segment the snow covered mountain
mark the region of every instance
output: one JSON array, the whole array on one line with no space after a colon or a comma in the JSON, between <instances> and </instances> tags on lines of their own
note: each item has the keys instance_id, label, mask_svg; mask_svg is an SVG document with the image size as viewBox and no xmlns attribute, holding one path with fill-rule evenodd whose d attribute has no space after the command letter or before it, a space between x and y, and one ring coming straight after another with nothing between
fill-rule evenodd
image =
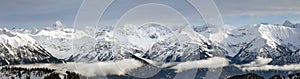
<instances>
[{"instance_id":1,"label":"snow covered mountain","mask_svg":"<svg viewBox=\"0 0 300 79\"><path fill-rule=\"evenodd\" d=\"M206 58L212 56L217 56L225 53L230 57L232 57L232 61L236 63L245 63L253 61L257 56L271 58L274 60L270 64L283 64L296 63L300 62L300 59L296 58L299 54L300 47L299 24L294 24L288 21L281 25L279 24L271 24L265 23L257 24L241 27L234 27L227 25L224 26L225 30L221 35L226 37L223 39L217 39L209 36L211 34L218 33L219 27L212 25L195 26L191 28L184 26L171 27L156 23L147 23L141 26L131 25L126 25L109 30L101 30L96 32L88 31L84 31L64 28L62 29L24 30L17 30L17 32L27 34L34 38L40 45L56 57L63 59L67 59L71 61L86 62L91 62L113 60L121 59L130 57L128 54L129 52L137 55L146 58L158 61L181 61ZM212 41L209 39L215 39L220 41ZM197 56L196 58L191 56Z\"/></svg>"},{"instance_id":2,"label":"snow covered mountain","mask_svg":"<svg viewBox=\"0 0 300 79\"><path fill-rule=\"evenodd\" d=\"M118 55L119 57L117 50L121 49L113 42L111 38L112 38L109 32L107 31L103 31L101 32L97 32L96 35L98 36L94 37L89 37L91 36L87 35L79 39L74 39L73 42L74 49L74 53L71 54L69 58L66 58L70 61L81 62L91 62L104 61L111 60L119 58ZM79 35L75 35L73 36L78 36L82 34L77 34ZM83 31L82 33L84 33Z\"/></svg>"},{"instance_id":3,"label":"snow covered mountain","mask_svg":"<svg viewBox=\"0 0 300 79\"><path fill-rule=\"evenodd\" d=\"M193 26L193 29L200 34L208 38L209 38L209 35L212 34L219 32L219 29L222 28L223 28L225 32L227 32L235 29L238 28L233 26L227 25L225 25L221 27L222 26L218 26L211 24L204 24L206 25L198 26Z\"/></svg>"},{"instance_id":4,"label":"snow covered mountain","mask_svg":"<svg viewBox=\"0 0 300 79\"><path fill-rule=\"evenodd\" d=\"M295 63L300 63L300 59L298 58L300 55L300 51L299 53L300 47L300 30L297 25L299 24L293 24L288 21L286 21L283 25L275 24L266 24L268 23L257 24L241 27L238 28L230 31L225 36L229 36L220 43L224 45L223 48L227 50L229 53L228 55L233 57L232 61L236 63L247 63L254 60L257 56L269 58L270 58L274 59L269 63L271 64L275 64L279 65Z\"/></svg>"},{"instance_id":5,"label":"snow covered mountain","mask_svg":"<svg viewBox=\"0 0 300 79\"><path fill-rule=\"evenodd\" d=\"M227 51L228 52L227 56L232 58L232 62L237 63L247 63L252 61L258 56L262 57L271 58L274 60L269 63L271 64L275 64L279 65L296 63L300 63L300 59L298 58L300 51L299 53L300 47L300 31L300 24L296 23L297 24L294 24L289 21L286 21L282 24L272 24L266 23L256 24L240 27L232 27L228 25L224 25L225 31L223 34L226 38L220 41L214 41L217 43L216 45L221 47ZM208 36L211 34L218 33L217 28L219 27L212 25L204 25L202 26L194 27L194 30L200 34L210 39L219 39Z\"/></svg>"},{"instance_id":6,"label":"snow covered mountain","mask_svg":"<svg viewBox=\"0 0 300 79\"><path fill-rule=\"evenodd\" d=\"M206 58L212 56L212 53L219 52L226 52L215 45L205 37L200 34L197 34L193 29L188 26L179 26L175 27L171 26L167 26L157 23L146 23L143 25L138 26L129 24L110 30L101 30L96 32L90 31L97 28L89 27L85 30L76 30L68 28L63 28L59 27L42 29L35 29L31 30L25 29L17 29L13 30L13 31L31 36L33 38L44 48L48 51L55 57L62 59L66 59L71 61L80 62L91 62L113 60L122 59L130 57L129 52L136 54L140 56L149 58L150 59L166 61L178 61L179 59L183 61L186 60L192 60L187 58L193 55L201 56L200 58ZM57 21L54 26L58 25L62 26L61 22ZM162 52L160 53L154 53L156 52ZM197 56L196 59L199 59Z\"/></svg>"},{"instance_id":7,"label":"snow covered mountain","mask_svg":"<svg viewBox=\"0 0 300 79\"><path fill-rule=\"evenodd\" d=\"M34 29L30 30L26 29L15 29L10 31L6 29L0 29L0 65L34 63L43 63L62 62L58 59L64 59L72 62L70 69L75 69L77 65L82 66L81 70L88 70L82 64L93 65L104 67L114 65L118 60L123 61L123 59L133 58L132 60L141 64L139 66L146 64L158 67L174 68L179 63L184 63L196 60L200 60L213 58L216 56L222 56L219 58L227 60L223 56L227 56L231 63L245 65L258 66L267 65L266 67L272 66L285 65L281 67L285 67L289 64L300 64L300 40L300 28L299 24L294 24L288 21L287 21L282 24L269 24L267 23L255 24L242 27L233 27L225 24L225 32L221 33L218 31L219 27L212 25L207 25L190 27L185 25L176 27L163 25L158 23L147 23L139 26L135 25L126 25L118 27L114 27L113 30L100 30L96 31L97 28L89 27L83 30L60 27L41 29ZM211 35L216 33L218 33L226 38L222 39L211 37ZM114 64L104 65L98 63L108 63L98 61L108 61ZM55 26L63 26L61 22L57 22ZM164 65L159 62L171 62ZM42 64L49 67L53 66L48 64ZM53 65L56 67L68 64L63 64L61 65ZM63 71L68 66L61 67ZM220 64L217 61L213 60L215 64ZM37 73L29 73L33 75ZM236 69L240 72L243 71ZM214 39L218 41L210 40Z\"/></svg>"},{"instance_id":8,"label":"snow covered mountain","mask_svg":"<svg viewBox=\"0 0 300 79\"><path fill-rule=\"evenodd\" d=\"M41 45L42 47L48 51L55 57L61 59L67 59L73 54L74 50L72 50L74 45L73 46L73 41L81 38L85 36L87 36L88 35L81 30L75 30L72 28L68 28L65 26L58 20L52 25L55 27L49 27L42 29L16 29L12 30L12 31L28 35L35 39L37 43ZM89 49L84 49L87 50Z\"/></svg>"},{"instance_id":9,"label":"snow covered mountain","mask_svg":"<svg viewBox=\"0 0 300 79\"><path fill-rule=\"evenodd\" d=\"M228 25L218 26L211 24L204 24L206 25L198 26L193 26L193 29L200 34L204 36L210 40L216 43L220 43L222 41L226 38L226 34L227 32L232 30L235 29L236 29L236 27Z\"/></svg>"},{"instance_id":10,"label":"snow covered mountain","mask_svg":"<svg viewBox=\"0 0 300 79\"><path fill-rule=\"evenodd\" d=\"M283 26L285 26L293 28L300 28L300 24L298 23L294 24L291 22L287 20L283 23Z\"/></svg>"},{"instance_id":11,"label":"snow covered mountain","mask_svg":"<svg viewBox=\"0 0 300 79\"><path fill-rule=\"evenodd\" d=\"M130 57L130 53L146 58L159 61L180 61L200 59L206 58L210 57L214 55L219 56L220 54L224 54L225 51L220 48L216 46L210 41L203 36L196 33L193 29L186 26L179 27L182 29L173 31L172 28L155 23L147 23L140 26L131 25L127 25L120 27L116 28L111 31L103 31L97 32L95 38L89 37L85 37L74 42L80 43L74 46L81 46L79 47L74 47L79 50L71 56L70 60L74 61L85 62L90 62L111 60L122 59ZM89 39L91 41L85 41ZM196 56L193 59L192 56Z\"/></svg>"},{"instance_id":12,"label":"snow covered mountain","mask_svg":"<svg viewBox=\"0 0 300 79\"><path fill-rule=\"evenodd\" d=\"M163 61L169 62L172 61L181 61L196 60L205 59L214 56L225 56L223 55L227 52L221 48L217 46L212 42L205 37L200 34L196 33L193 28L192 28L188 26L180 26L178 30L172 31L172 35L174 36L171 36L167 39L165 41L161 41L154 44L143 56L145 58L152 59L150 60Z\"/></svg>"},{"instance_id":13,"label":"snow covered mountain","mask_svg":"<svg viewBox=\"0 0 300 79\"><path fill-rule=\"evenodd\" d=\"M25 34L35 39L38 44L39 44L45 49L50 52L53 56L58 58L63 59L67 58L72 51L72 42L73 36L72 38L73 33L73 29L64 28L48 28L44 29L19 29L11 30L20 33Z\"/></svg>"},{"instance_id":14,"label":"snow covered mountain","mask_svg":"<svg viewBox=\"0 0 300 79\"><path fill-rule=\"evenodd\" d=\"M23 34L12 32L6 29L0 29L0 50L0 65L4 65L19 64L38 63L49 63L62 62L62 61L54 57L47 51L43 48L32 38L31 37L24 34Z\"/></svg>"}]
</instances>

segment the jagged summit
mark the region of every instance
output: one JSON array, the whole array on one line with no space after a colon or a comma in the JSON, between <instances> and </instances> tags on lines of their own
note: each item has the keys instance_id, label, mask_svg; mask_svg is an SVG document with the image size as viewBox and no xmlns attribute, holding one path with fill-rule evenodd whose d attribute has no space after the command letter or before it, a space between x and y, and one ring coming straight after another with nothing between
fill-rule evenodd
<instances>
[{"instance_id":1,"label":"jagged summit","mask_svg":"<svg viewBox=\"0 0 300 79\"><path fill-rule=\"evenodd\" d=\"M288 20L286 20L283 24L283 26L292 27L294 27L294 24Z\"/></svg>"},{"instance_id":2,"label":"jagged summit","mask_svg":"<svg viewBox=\"0 0 300 79\"><path fill-rule=\"evenodd\" d=\"M153 22L148 22L150 23L145 23L140 26L152 26L153 27L158 26L156 27L162 26L166 26L164 25L159 23Z\"/></svg>"},{"instance_id":3,"label":"jagged summit","mask_svg":"<svg viewBox=\"0 0 300 79\"><path fill-rule=\"evenodd\" d=\"M59 20L57 20L54 25L56 27L63 27L63 25L61 21Z\"/></svg>"},{"instance_id":4,"label":"jagged summit","mask_svg":"<svg viewBox=\"0 0 300 79\"><path fill-rule=\"evenodd\" d=\"M55 27L55 28L60 30L64 28L65 27L60 20L57 20L54 25Z\"/></svg>"},{"instance_id":5,"label":"jagged summit","mask_svg":"<svg viewBox=\"0 0 300 79\"><path fill-rule=\"evenodd\" d=\"M288 20L286 20L282 25L287 27L296 28L300 28L300 24L298 23L295 24L291 22Z\"/></svg>"}]
</instances>

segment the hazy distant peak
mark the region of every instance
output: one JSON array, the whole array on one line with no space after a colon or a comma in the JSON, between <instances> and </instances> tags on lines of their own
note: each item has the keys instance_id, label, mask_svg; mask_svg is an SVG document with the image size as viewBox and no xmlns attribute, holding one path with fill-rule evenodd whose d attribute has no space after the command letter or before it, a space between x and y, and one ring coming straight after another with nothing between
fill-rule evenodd
<instances>
[{"instance_id":1,"label":"hazy distant peak","mask_svg":"<svg viewBox=\"0 0 300 79\"><path fill-rule=\"evenodd\" d=\"M292 27L294 27L294 24L288 20L286 20L283 24L283 26Z\"/></svg>"},{"instance_id":2,"label":"hazy distant peak","mask_svg":"<svg viewBox=\"0 0 300 79\"><path fill-rule=\"evenodd\" d=\"M54 25L56 28L62 28L63 26L62 22L59 20L57 20Z\"/></svg>"}]
</instances>

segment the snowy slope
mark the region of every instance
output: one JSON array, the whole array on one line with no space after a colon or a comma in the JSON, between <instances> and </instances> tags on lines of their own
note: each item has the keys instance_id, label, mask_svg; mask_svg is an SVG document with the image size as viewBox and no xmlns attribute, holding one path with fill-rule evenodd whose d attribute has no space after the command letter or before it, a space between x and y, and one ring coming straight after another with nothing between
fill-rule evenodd
<instances>
[{"instance_id":1,"label":"snowy slope","mask_svg":"<svg viewBox=\"0 0 300 79\"><path fill-rule=\"evenodd\" d=\"M222 28L222 26L217 26L210 24L204 24L206 25L198 26L193 26L193 29L197 32L206 37L209 38L209 35L212 34L219 32L219 28ZM237 27L232 26L228 25L224 25L223 27L225 32L226 32L236 29Z\"/></svg>"},{"instance_id":2,"label":"snowy slope","mask_svg":"<svg viewBox=\"0 0 300 79\"><path fill-rule=\"evenodd\" d=\"M54 56L58 58L63 59L69 57L69 55L72 51L72 41L73 37L72 37L74 29L64 28L59 28L61 29L53 28L46 28L44 29L19 29L11 30L20 33L25 34L33 38L39 44L48 51Z\"/></svg>"},{"instance_id":3,"label":"snowy slope","mask_svg":"<svg viewBox=\"0 0 300 79\"><path fill-rule=\"evenodd\" d=\"M54 56L58 58L64 59L64 58L68 57L72 50L71 51L72 43L72 29L68 29L64 30L42 30L38 31L36 34L30 34L40 45L48 51Z\"/></svg>"},{"instance_id":4,"label":"snowy slope","mask_svg":"<svg viewBox=\"0 0 300 79\"><path fill-rule=\"evenodd\" d=\"M280 64L278 65L293 63L299 63L300 59L296 56L299 56L300 42L299 28L293 28L289 26L282 26L287 24L286 23L282 25L276 24L271 24L263 23L261 24L256 24L238 28L227 33L227 38L220 43L224 45L224 49L226 49L229 53L228 55L233 57L233 61L237 63L244 63L252 61L258 56L270 58L274 59L273 60L270 64Z\"/></svg>"},{"instance_id":5,"label":"snowy slope","mask_svg":"<svg viewBox=\"0 0 300 79\"><path fill-rule=\"evenodd\" d=\"M76 45L76 43L80 43L89 42L92 40L82 40L82 39L86 39L91 37L84 32L80 30L76 30L68 28L63 28L65 29L57 30L42 30L40 31L36 34L32 34L31 36L36 39L38 43L42 45L47 51L51 52L55 57L63 59L67 59L71 55L76 52L77 52L76 50L80 47L87 47L87 45ZM90 50L90 48L85 48L87 49L81 49L84 50ZM74 46L74 51L73 49ZM93 40L95 39L91 39ZM78 41L79 40L81 41Z\"/></svg>"},{"instance_id":6,"label":"snowy slope","mask_svg":"<svg viewBox=\"0 0 300 79\"><path fill-rule=\"evenodd\" d=\"M30 36L35 39L38 44L39 44L48 51L55 57L59 58L60 59L70 59L71 56L77 54L86 54L91 54L91 52L94 52L96 47L95 48L96 41L94 40L102 39L109 40L101 37L105 37L105 35L101 35L99 31L97 34L98 34L97 38L93 37L87 33L82 30L75 30L71 28L53 27L47 27L49 28L41 29L17 29L13 30L13 31L24 34ZM61 25L60 22L59 22L54 25ZM91 58L90 58L91 60L93 59Z\"/></svg>"},{"instance_id":7,"label":"snowy slope","mask_svg":"<svg viewBox=\"0 0 300 79\"><path fill-rule=\"evenodd\" d=\"M193 26L193 29L200 34L204 36L210 40L214 42L217 42L218 43L225 39L227 37L226 33L227 33L232 30L236 29L237 27L232 26L228 25L218 26L211 24L204 24L206 25L198 26Z\"/></svg>"},{"instance_id":8,"label":"snowy slope","mask_svg":"<svg viewBox=\"0 0 300 79\"><path fill-rule=\"evenodd\" d=\"M147 23L140 26L134 25L127 24L129 25L123 25L125 26L121 27L115 29L113 34L117 41L119 43L127 47L128 48L132 48L134 47L141 50L146 51L150 49L154 43L160 42L165 40L169 38L174 35L169 27L155 23ZM122 37L125 36L127 37Z\"/></svg>"},{"instance_id":9,"label":"snowy slope","mask_svg":"<svg viewBox=\"0 0 300 79\"><path fill-rule=\"evenodd\" d=\"M0 65L18 64L37 63L44 63L57 62L61 62L61 61L54 57L47 51L38 44L34 39L29 36L23 34L12 32L6 29L0 29L0 51L1 49L0 58Z\"/></svg>"},{"instance_id":10,"label":"snowy slope","mask_svg":"<svg viewBox=\"0 0 300 79\"><path fill-rule=\"evenodd\" d=\"M194 30L200 34L210 39L210 40L215 39L216 45L221 47L227 51L228 52L227 56L232 57L232 61L236 63L247 63L253 61L258 56L270 58L274 59L273 60L270 64L279 64L300 63L300 59L296 57L299 56L300 44L300 31L300 24L296 23L297 24L294 24L289 21L286 21L282 24L270 24L266 23L256 24L240 27L233 27L228 25L222 26L225 28L225 32L221 33L219 33L220 35L218 36L225 36L225 38L223 39L217 38L209 35L214 34L218 32L219 27L212 25L206 25L195 27L194 25Z\"/></svg>"},{"instance_id":11,"label":"snowy slope","mask_svg":"<svg viewBox=\"0 0 300 79\"><path fill-rule=\"evenodd\" d=\"M72 50L73 46L73 40L79 39L88 35L81 30L75 30L72 28L65 28L67 27L63 25L61 21L57 20L53 26L55 27L49 27L42 29L16 29L12 30L12 31L28 35L35 39L38 44L39 44L45 49L50 52L53 56L58 58L61 59L67 59L74 51ZM73 35L76 34L75 36Z\"/></svg>"}]
</instances>

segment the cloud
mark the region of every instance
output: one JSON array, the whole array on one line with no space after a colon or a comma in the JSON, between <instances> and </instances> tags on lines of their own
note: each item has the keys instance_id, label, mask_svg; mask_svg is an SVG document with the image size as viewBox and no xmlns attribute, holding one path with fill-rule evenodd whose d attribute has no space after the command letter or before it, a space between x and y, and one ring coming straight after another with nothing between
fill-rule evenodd
<instances>
[{"instance_id":1,"label":"cloud","mask_svg":"<svg viewBox=\"0 0 300 79\"><path fill-rule=\"evenodd\" d=\"M0 4L0 26L7 25L49 25L53 24L56 20L60 20L68 26L72 26L77 12L82 2L83 1L77 0L79 1L45 0L41 1L37 0L25 0L27 1L21 0L2 0ZM275 16L284 14L287 15L293 14L299 16L300 14L300 0L271 0L273 1L267 0L213 0L216 2L216 6L219 8L220 12L223 17L230 17L251 16L249 17L258 16L275 15ZM115 25L115 20L119 19L121 15L131 8L139 4L148 3L156 3L156 2L165 4L177 10L183 14L192 24L203 24L202 18L192 6L184 0L150 0L142 1L136 0L138 1L132 0L127 1L119 0L115 0L112 5L109 9L113 9L104 13L105 16L101 17L101 24L106 25ZM143 21L138 18L132 18L132 21ZM88 20L84 20L85 24L89 24L92 22ZM170 16L164 16L170 18L169 20L177 20ZM85 17L96 17L93 15L88 15ZM95 11L92 7L88 12ZM234 24L236 21L240 21L240 19L234 19ZM171 13L164 12L163 16ZM225 21L228 21L228 19L224 18ZM248 22L252 22L255 20L247 21ZM156 13L154 11L153 15ZM101 5L101 3L98 4ZM245 19L242 19L244 21Z\"/></svg>"},{"instance_id":2,"label":"cloud","mask_svg":"<svg viewBox=\"0 0 300 79\"><path fill-rule=\"evenodd\" d=\"M130 71L130 70L135 69L144 65L140 62L136 60L132 59L123 59L125 60L111 61L104 62L90 63L84 63L76 62L78 63L72 62L71 62L64 64L34 64L18 65L11 66L14 67L31 68L44 68L57 69L56 73L57 72L61 72L70 71L78 73L89 77L98 76L116 75L124 75Z\"/></svg>"},{"instance_id":3,"label":"cloud","mask_svg":"<svg viewBox=\"0 0 300 79\"><path fill-rule=\"evenodd\" d=\"M41 1L37 0L25 0L27 1L21 0L2 0L0 4L0 24L3 25L51 25L57 20L62 20L65 24L69 25L73 23L73 19L80 5L81 1L72 1L52 0L45 0Z\"/></svg>"},{"instance_id":4,"label":"cloud","mask_svg":"<svg viewBox=\"0 0 300 79\"><path fill-rule=\"evenodd\" d=\"M257 66L255 67L260 66L266 65L272 61L272 59L270 58L256 57L256 60L253 61L249 63L240 65L238 66L242 67L246 67Z\"/></svg>"},{"instance_id":5,"label":"cloud","mask_svg":"<svg viewBox=\"0 0 300 79\"><path fill-rule=\"evenodd\" d=\"M247 67L241 69L244 71L263 71L276 70L289 71L296 70L300 70L300 64L288 64L290 65L285 65L281 66L277 65L267 65L256 67Z\"/></svg>"},{"instance_id":6,"label":"cloud","mask_svg":"<svg viewBox=\"0 0 300 79\"><path fill-rule=\"evenodd\" d=\"M225 58L221 57L211 57L213 58L209 58L205 60L190 61L179 63L173 67L170 68L177 70L175 71L177 72L181 72L186 71L191 69L204 68L216 68L223 67L229 65L229 60Z\"/></svg>"},{"instance_id":7,"label":"cloud","mask_svg":"<svg viewBox=\"0 0 300 79\"><path fill-rule=\"evenodd\" d=\"M229 16L259 16L270 15L289 14L300 14L300 1L298 0L271 0L273 1L267 0L215 0L216 3L219 8L220 12L221 10L222 15Z\"/></svg>"},{"instance_id":8,"label":"cloud","mask_svg":"<svg viewBox=\"0 0 300 79\"><path fill-rule=\"evenodd\" d=\"M281 65L283 66L277 65L269 65L267 64L273 60L270 58L257 57L256 60L253 61L249 63L238 65L233 65L239 68L244 71L262 71L277 70L289 71L294 70L300 70L300 64L295 64Z\"/></svg>"}]
</instances>

